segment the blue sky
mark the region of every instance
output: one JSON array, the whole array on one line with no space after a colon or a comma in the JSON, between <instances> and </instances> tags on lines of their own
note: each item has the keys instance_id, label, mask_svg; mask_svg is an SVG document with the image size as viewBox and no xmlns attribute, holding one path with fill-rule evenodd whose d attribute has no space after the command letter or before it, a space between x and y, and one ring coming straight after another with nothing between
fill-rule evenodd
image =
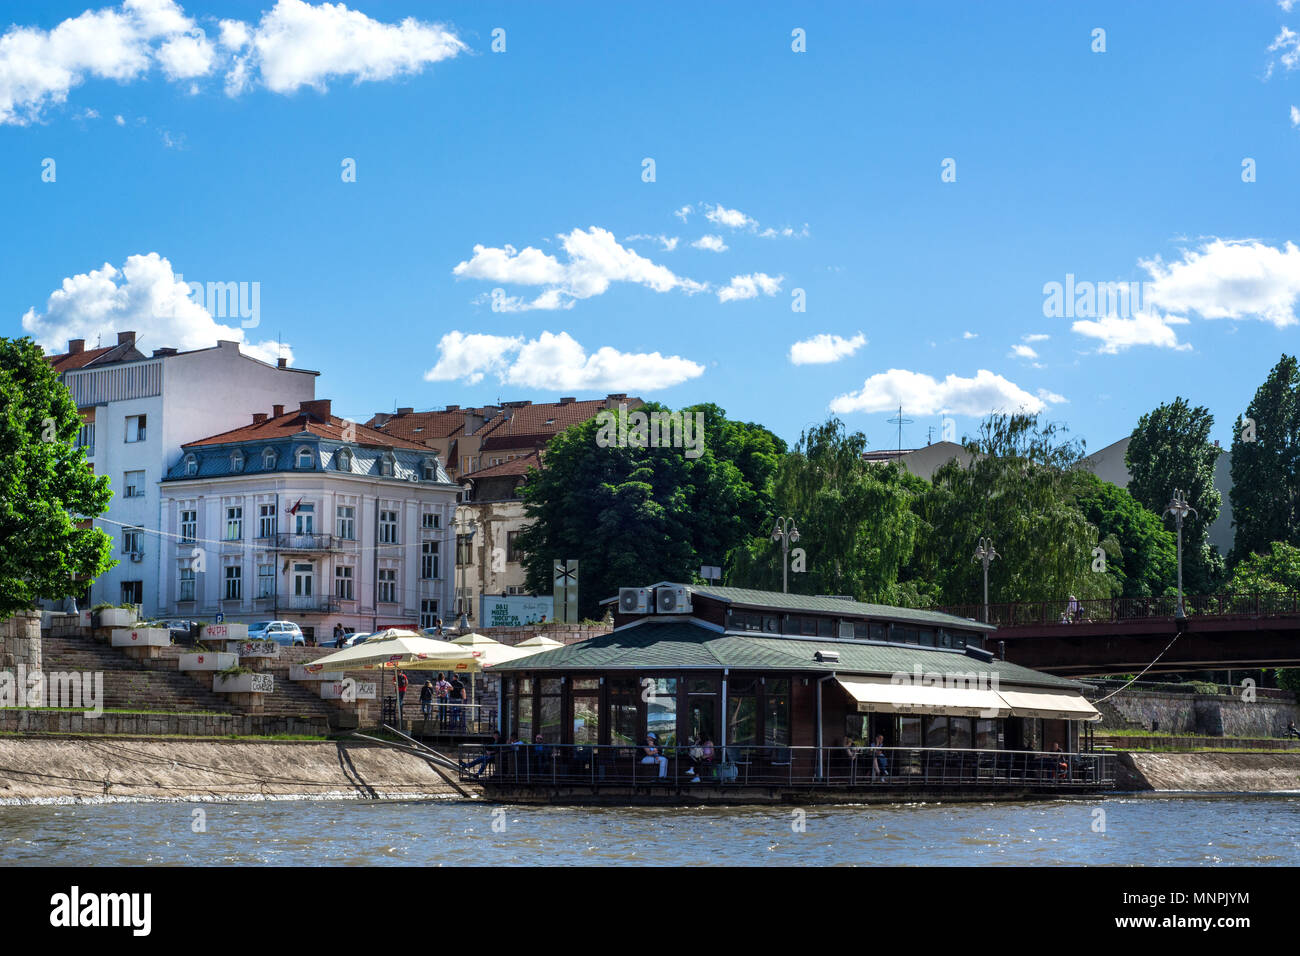
<instances>
[{"instance_id":1,"label":"blue sky","mask_svg":"<svg viewBox=\"0 0 1300 956\"><path fill-rule=\"evenodd\" d=\"M897 443L889 406L905 405L904 445L922 444L947 410L960 436L991 408L1034 407L1097 449L1127 434L1141 413L1180 393L1214 411L1221 441L1281 352L1296 352L1300 243L1300 3L988 4L452 4L358 0L349 11L299 2L91 5L92 24L82 3L0 4L0 335L32 334L48 345L135 327L144 350L240 337L267 355L281 338L343 415L624 391L678 406L708 399L789 439L834 411L881 448ZM1109 315L1045 316L1044 284L1076 282L1152 282L1139 307ZM259 283L258 325L248 328L173 294L179 281ZM806 52L792 51L794 29L805 30ZM356 182L343 182L343 160L355 160ZM492 52L495 28L504 29L505 52Z\"/></svg>"}]
</instances>

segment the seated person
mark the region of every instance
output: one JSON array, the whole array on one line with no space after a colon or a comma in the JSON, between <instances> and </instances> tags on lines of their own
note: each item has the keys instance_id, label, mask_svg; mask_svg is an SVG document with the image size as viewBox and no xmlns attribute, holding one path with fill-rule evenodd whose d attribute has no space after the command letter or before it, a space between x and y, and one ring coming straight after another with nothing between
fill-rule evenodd
<instances>
[{"instance_id":1,"label":"seated person","mask_svg":"<svg viewBox=\"0 0 1300 956\"><path fill-rule=\"evenodd\" d=\"M842 739L842 755L845 762L846 773L852 776L856 771L856 763L862 751L856 746L852 737L846 734Z\"/></svg>"},{"instance_id":2,"label":"seated person","mask_svg":"<svg viewBox=\"0 0 1300 956\"><path fill-rule=\"evenodd\" d=\"M481 776L487 766L495 762L497 752L501 749L503 737L498 731L494 734L492 743L485 746L482 755L466 763L461 768L467 772L474 771L474 776Z\"/></svg>"},{"instance_id":3,"label":"seated person","mask_svg":"<svg viewBox=\"0 0 1300 956\"><path fill-rule=\"evenodd\" d=\"M872 776L888 776L888 758L885 752L883 734L877 734L873 746L868 750L872 760Z\"/></svg>"},{"instance_id":4,"label":"seated person","mask_svg":"<svg viewBox=\"0 0 1300 956\"><path fill-rule=\"evenodd\" d=\"M647 733L646 738L646 743L641 749L642 755L641 764L657 764L659 768L658 776L661 780L667 777L668 759L659 751L657 737L654 733Z\"/></svg>"},{"instance_id":5,"label":"seated person","mask_svg":"<svg viewBox=\"0 0 1300 956\"><path fill-rule=\"evenodd\" d=\"M532 749L535 769L539 772L549 772L550 769L552 749L545 745L543 735L539 733L535 735L535 742Z\"/></svg>"}]
</instances>

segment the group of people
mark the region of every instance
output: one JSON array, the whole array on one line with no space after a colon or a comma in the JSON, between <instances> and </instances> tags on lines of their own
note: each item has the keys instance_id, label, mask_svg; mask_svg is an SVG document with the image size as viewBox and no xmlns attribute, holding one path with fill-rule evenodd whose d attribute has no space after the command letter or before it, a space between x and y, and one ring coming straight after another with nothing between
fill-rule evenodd
<instances>
[{"instance_id":1,"label":"group of people","mask_svg":"<svg viewBox=\"0 0 1300 956\"><path fill-rule=\"evenodd\" d=\"M710 735L704 734L698 738L688 737L686 746L689 768L686 773L692 783L698 783L702 781L701 770L706 776L710 774L715 755L715 748ZM666 779L668 770L669 758L660 746L657 735L651 732L646 734L645 743L641 748L641 757L640 762L644 765L658 765L658 779Z\"/></svg>"},{"instance_id":2,"label":"group of people","mask_svg":"<svg viewBox=\"0 0 1300 956\"><path fill-rule=\"evenodd\" d=\"M861 747L855 744L852 737L847 735L843 736L843 750L848 762L850 775L856 776L858 761L865 756L871 762L871 774L872 778L889 776L889 761L884 744L884 738L882 734L877 734L872 745L865 747Z\"/></svg>"},{"instance_id":3,"label":"group of people","mask_svg":"<svg viewBox=\"0 0 1300 956\"><path fill-rule=\"evenodd\" d=\"M433 719L436 705L439 726L451 729L463 729L465 725L465 702L468 690L459 675L453 673L450 680L440 671L433 680L426 679L420 691L419 699L423 718L426 722ZM405 694L409 685L406 673L399 670L397 682L399 712L403 707Z\"/></svg>"}]
</instances>

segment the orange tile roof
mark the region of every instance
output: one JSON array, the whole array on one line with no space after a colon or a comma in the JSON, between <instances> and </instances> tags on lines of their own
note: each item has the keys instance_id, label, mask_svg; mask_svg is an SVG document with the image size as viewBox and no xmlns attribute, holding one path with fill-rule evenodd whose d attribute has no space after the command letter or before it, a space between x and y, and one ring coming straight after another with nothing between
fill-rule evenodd
<instances>
[{"instance_id":1,"label":"orange tile roof","mask_svg":"<svg viewBox=\"0 0 1300 956\"><path fill-rule=\"evenodd\" d=\"M484 478L516 476L524 475L531 468L541 466L541 455L539 451L533 451L528 454L500 464L487 467L462 476L458 480L476 480Z\"/></svg>"},{"instance_id":2,"label":"orange tile roof","mask_svg":"<svg viewBox=\"0 0 1300 956\"><path fill-rule=\"evenodd\" d=\"M365 446L419 449L428 452L429 448L421 443L407 440L331 415L324 419L298 409L278 416L184 444L183 448L242 442L252 442L285 438L304 433L327 439L342 441L344 428L351 425L355 432L352 443Z\"/></svg>"},{"instance_id":3,"label":"orange tile roof","mask_svg":"<svg viewBox=\"0 0 1300 956\"><path fill-rule=\"evenodd\" d=\"M381 424L377 423L381 416L374 416L366 425L389 434L415 441L420 441L432 438L444 438L459 434L463 431L465 413L484 415L487 410L483 408L464 408L450 411L442 410L394 414Z\"/></svg>"},{"instance_id":4,"label":"orange tile roof","mask_svg":"<svg viewBox=\"0 0 1300 956\"><path fill-rule=\"evenodd\" d=\"M484 436L481 446L483 450L544 446L551 438L573 425L587 421L606 408L606 399L559 403L539 403L509 408L510 416L507 420L503 413ZM629 409L638 407L644 403L638 398L626 398L625 402Z\"/></svg>"}]
</instances>

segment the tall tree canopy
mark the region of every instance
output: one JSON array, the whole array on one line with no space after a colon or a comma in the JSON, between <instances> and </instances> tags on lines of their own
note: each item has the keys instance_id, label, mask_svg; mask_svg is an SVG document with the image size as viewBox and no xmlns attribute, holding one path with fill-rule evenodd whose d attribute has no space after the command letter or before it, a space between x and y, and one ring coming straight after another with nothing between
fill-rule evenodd
<instances>
[{"instance_id":1,"label":"tall tree canopy","mask_svg":"<svg viewBox=\"0 0 1300 956\"><path fill-rule=\"evenodd\" d=\"M1300 549L1285 542L1273 542L1270 547L1247 557L1235 566L1224 588L1225 592L1233 594L1277 593L1300 591Z\"/></svg>"},{"instance_id":2,"label":"tall tree canopy","mask_svg":"<svg viewBox=\"0 0 1300 956\"><path fill-rule=\"evenodd\" d=\"M806 570L788 575L791 593L848 595L860 600L890 603L898 599L899 571L911 555L920 520L909 505L915 492L908 483L917 481L894 467L868 463L862 459L868 443L862 432L847 433L843 421L832 419L803 433L795 449L781 459L773 485L772 509L749 541L733 553L726 578L729 584L779 591L782 585L782 548L771 536L776 516L793 517L802 537L797 546L806 553Z\"/></svg>"},{"instance_id":3,"label":"tall tree canopy","mask_svg":"<svg viewBox=\"0 0 1300 956\"><path fill-rule=\"evenodd\" d=\"M683 415L703 414L705 440L697 458L680 447L639 447L635 439L621 445L598 439L605 424L597 418L571 427L550 442L541 469L532 471L523 491L526 515L533 521L518 536L529 589L546 594L552 590L552 560L577 559L580 563L580 612L586 617L599 617L598 601L616 594L619 587L664 580L695 581L701 564L722 565L730 551L766 522L771 510L771 481L786 444L762 426L731 421L720 407L705 403L682 410ZM636 413L668 412L663 406L651 403L627 413L615 412L619 434L635 435Z\"/></svg>"},{"instance_id":4,"label":"tall tree canopy","mask_svg":"<svg viewBox=\"0 0 1300 956\"><path fill-rule=\"evenodd\" d=\"M1112 592L1108 575L1091 571L1097 535L1075 501L1071 469L1083 455L1083 443L1064 440L1062 428L1052 424L1041 425L1033 414L993 415L982 422L978 435L962 442L974 459L965 467L953 459L934 473L929 494L919 503L928 528L921 540L911 573L936 584L943 604L969 604L982 602L982 566L971 559L981 536L990 537L1000 557L990 566L990 598L991 602L1030 601L1075 595L1081 598L1109 596Z\"/></svg>"},{"instance_id":5,"label":"tall tree canopy","mask_svg":"<svg viewBox=\"0 0 1300 956\"><path fill-rule=\"evenodd\" d=\"M93 476L82 450L72 447L82 423L76 405L37 345L28 338L12 339L0 337L0 619L35 605L38 598L62 598L81 591L86 583L76 578L93 578L113 566L110 538L97 528L78 528L76 517L97 517L105 511L111 498L108 476Z\"/></svg>"},{"instance_id":6,"label":"tall tree canopy","mask_svg":"<svg viewBox=\"0 0 1300 956\"><path fill-rule=\"evenodd\" d=\"M1106 573L1115 581L1112 587L1115 596L1136 597L1159 595L1176 584L1176 543L1174 533L1166 527L1159 516L1141 506L1128 491L1101 479L1088 471L1076 470L1073 477L1075 498L1085 518L1097 529L1100 547L1106 552Z\"/></svg>"},{"instance_id":7,"label":"tall tree canopy","mask_svg":"<svg viewBox=\"0 0 1300 956\"><path fill-rule=\"evenodd\" d=\"M1294 357L1284 354L1257 391L1244 416L1238 416L1235 425L1231 462L1232 486L1230 496L1235 533L1231 561L1235 565L1253 553L1266 553L1274 541L1300 544L1300 516L1298 512L1297 494L1300 476L1300 369Z\"/></svg>"},{"instance_id":8,"label":"tall tree canopy","mask_svg":"<svg viewBox=\"0 0 1300 956\"><path fill-rule=\"evenodd\" d=\"M1208 530L1218 516L1222 496L1213 483L1214 471L1220 450L1208 438L1215 419L1205 407L1192 407L1180 396L1173 403L1163 404L1140 419L1132 434L1125 458L1131 478L1127 489L1140 504L1157 515L1163 515L1175 489L1182 490L1197 514L1187 516L1183 528L1184 586L1188 593L1208 593L1214 589L1222 575L1223 560L1209 544ZM1173 518L1169 516L1166 527L1174 528Z\"/></svg>"}]
</instances>

